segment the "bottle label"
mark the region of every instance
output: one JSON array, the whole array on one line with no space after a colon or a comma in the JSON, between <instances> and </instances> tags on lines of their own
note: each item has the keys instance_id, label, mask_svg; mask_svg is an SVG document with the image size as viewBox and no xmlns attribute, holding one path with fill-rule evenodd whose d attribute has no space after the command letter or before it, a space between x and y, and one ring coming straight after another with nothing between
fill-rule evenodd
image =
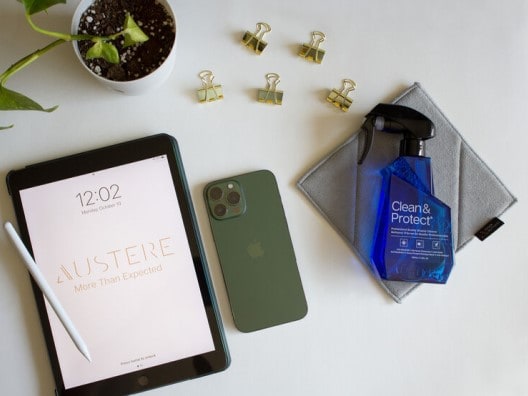
<instances>
[{"instance_id":1,"label":"bottle label","mask_svg":"<svg viewBox=\"0 0 528 396\"><path fill-rule=\"evenodd\" d=\"M451 232L451 216L449 207L427 192L422 191L392 174L388 205L385 256L385 264L389 273L394 272L396 279L444 283L446 281L453 263L453 252Z\"/></svg>"},{"instance_id":2,"label":"bottle label","mask_svg":"<svg viewBox=\"0 0 528 396\"><path fill-rule=\"evenodd\" d=\"M406 225L404 224L414 225L431 226L431 223L434 218L431 214L431 209L428 203L421 204L415 203L407 203L396 200L391 203L391 223L394 224Z\"/></svg>"}]
</instances>

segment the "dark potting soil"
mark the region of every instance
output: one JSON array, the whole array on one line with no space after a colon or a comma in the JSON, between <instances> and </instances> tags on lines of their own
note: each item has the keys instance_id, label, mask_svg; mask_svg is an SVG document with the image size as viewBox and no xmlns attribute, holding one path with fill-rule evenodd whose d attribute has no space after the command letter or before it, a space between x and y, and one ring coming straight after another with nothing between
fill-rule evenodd
<instances>
[{"instance_id":1,"label":"dark potting soil","mask_svg":"<svg viewBox=\"0 0 528 396\"><path fill-rule=\"evenodd\" d=\"M120 64L112 64L103 59L86 60L85 55L93 43L88 40L78 42L78 47L86 65L95 73L105 78L116 81L130 81L146 76L159 67L167 57L175 41L175 22L162 5L155 0L95 0L81 17L78 30L79 34L88 34L100 36L107 36L122 30L127 12L130 13L138 25L149 38L146 42L129 47L123 48L124 38L120 37L112 42L118 50L120 55Z\"/></svg>"}]
</instances>

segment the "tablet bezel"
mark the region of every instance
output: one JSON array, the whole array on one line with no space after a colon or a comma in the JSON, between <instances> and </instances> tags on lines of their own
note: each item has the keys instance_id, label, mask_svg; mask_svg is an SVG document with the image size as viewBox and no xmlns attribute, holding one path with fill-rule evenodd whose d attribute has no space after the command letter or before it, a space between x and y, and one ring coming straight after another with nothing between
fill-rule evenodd
<instances>
[{"instance_id":1,"label":"tablet bezel","mask_svg":"<svg viewBox=\"0 0 528 396\"><path fill-rule=\"evenodd\" d=\"M57 159L28 166L22 169L10 171L6 179L9 193L12 199L19 227L21 237L28 248L32 252L29 235L20 194L21 190L130 163L163 155L167 156L172 177L199 285L202 298L215 348L214 351L149 368L140 370L69 389L65 389L42 292L31 277L34 293L56 385L57 395L72 396L92 394L111 395L135 393L224 370L229 366L230 359L202 245L180 154L176 139L166 134L158 134Z\"/></svg>"}]
</instances>

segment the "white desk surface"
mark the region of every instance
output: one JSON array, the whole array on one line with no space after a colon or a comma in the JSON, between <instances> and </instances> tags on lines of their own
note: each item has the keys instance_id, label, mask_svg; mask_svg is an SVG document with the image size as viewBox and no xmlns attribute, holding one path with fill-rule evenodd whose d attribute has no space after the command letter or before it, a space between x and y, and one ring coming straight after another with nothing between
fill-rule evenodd
<instances>
[{"instance_id":1,"label":"white desk surface","mask_svg":"<svg viewBox=\"0 0 528 396\"><path fill-rule=\"evenodd\" d=\"M371 0L281 1L173 1L178 20L177 59L174 72L162 88L146 96L126 97L98 85L77 62L70 45L63 45L11 79L8 87L26 93L45 106L61 105L55 113L0 112L0 125L15 123L15 128L0 133L0 180L12 168L159 132L171 132L179 141L232 357L231 367L222 373L151 391L151 395L480 395L528 395L528 260L526 219L528 193L526 151L528 144L527 112L528 98L528 6L525 0L493 1ZM317 161L355 131L373 105L391 99L414 81L419 81L470 144L520 200L502 218L507 224L483 243L475 239L460 252L447 286L422 286L400 305L388 298L338 234L298 190L295 182ZM202 188L209 180L263 168L271 169L278 179L310 311L301 321L250 334L241 333L234 328L201 194ZM0 249L0 393L7 395L53 395L54 383L26 270L2 231ZM18 58L49 41L28 29L19 3L12 0L0 4L0 69L4 69ZM327 33L326 56L322 65L310 64L295 55L299 43L308 42L313 29ZM224 88L224 101L198 105L194 91L201 86L197 73L210 68ZM338 88L343 77L358 82L350 112L344 114L324 101L329 88ZM273 30L266 37L269 46L259 58L238 43L245 29L253 31L257 21L269 22ZM255 102L256 89L264 86L267 72L279 72L285 94L282 107ZM55 7L39 22L67 31L76 1ZM0 221L16 221L4 181L0 185Z\"/></svg>"}]
</instances>

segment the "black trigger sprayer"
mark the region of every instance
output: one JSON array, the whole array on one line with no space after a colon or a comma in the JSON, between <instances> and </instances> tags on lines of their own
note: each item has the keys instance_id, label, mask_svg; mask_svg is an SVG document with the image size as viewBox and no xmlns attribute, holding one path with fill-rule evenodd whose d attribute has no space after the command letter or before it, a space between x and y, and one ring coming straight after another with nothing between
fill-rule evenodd
<instances>
[{"instance_id":1,"label":"black trigger sprayer","mask_svg":"<svg viewBox=\"0 0 528 396\"><path fill-rule=\"evenodd\" d=\"M435 133L434 124L423 114L411 108L399 105L389 104L379 104L366 115L366 119L361 128L365 133L365 143L363 152L358 161L358 164L362 164L371 148L374 135L374 130L390 133L396 133L403 134L403 138L400 143L400 156L425 156L425 146L424 141L434 137Z\"/></svg>"}]
</instances>

